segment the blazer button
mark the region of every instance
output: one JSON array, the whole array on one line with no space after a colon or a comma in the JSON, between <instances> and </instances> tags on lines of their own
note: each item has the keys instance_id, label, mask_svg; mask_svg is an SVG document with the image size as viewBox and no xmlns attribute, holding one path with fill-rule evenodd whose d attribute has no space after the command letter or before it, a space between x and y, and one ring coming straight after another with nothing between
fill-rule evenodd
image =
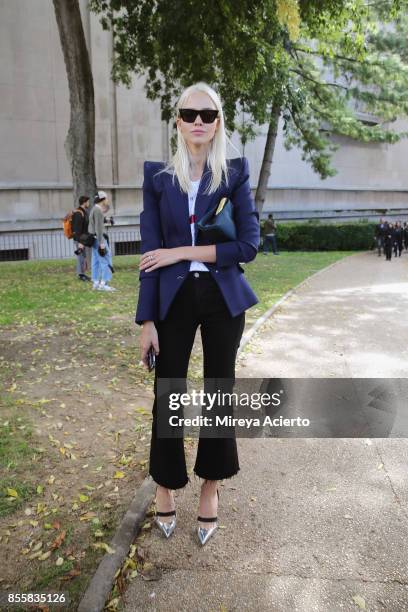
<instances>
[{"instance_id":1,"label":"blazer button","mask_svg":"<svg viewBox=\"0 0 408 612\"><path fill-rule=\"evenodd\" d=\"M199 277L199 273L197 272L195 272L194 275L196 278Z\"/></svg>"},{"instance_id":2,"label":"blazer button","mask_svg":"<svg viewBox=\"0 0 408 612\"><path fill-rule=\"evenodd\" d=\"M214 271L217 273L220 271L216 270Z\"/></svg>"}]
</instances>

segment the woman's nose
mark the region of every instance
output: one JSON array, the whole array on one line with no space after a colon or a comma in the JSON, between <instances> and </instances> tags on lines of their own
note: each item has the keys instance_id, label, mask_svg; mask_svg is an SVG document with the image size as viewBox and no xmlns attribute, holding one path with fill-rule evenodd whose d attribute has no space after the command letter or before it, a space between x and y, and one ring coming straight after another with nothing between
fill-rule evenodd
<instances>
[{"instance_id":1,"label":"woman's nose","mask_svg":"<svg viewBox=\"0 0 408 612\"><path fill-rule=\"evenodd\" d=\"M197 115L197 116L194 123L196 125L203 125L203 123L200 115Z\"/></svg>"}]
</instances>

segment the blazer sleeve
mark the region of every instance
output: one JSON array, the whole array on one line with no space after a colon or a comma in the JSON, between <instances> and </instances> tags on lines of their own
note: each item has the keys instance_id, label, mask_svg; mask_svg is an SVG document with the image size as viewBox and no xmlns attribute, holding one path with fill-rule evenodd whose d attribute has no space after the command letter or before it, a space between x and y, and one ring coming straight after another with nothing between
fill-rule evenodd
<instances>
[{"instance_id":1,"label":"blazer sleeve","mask_svg":"<svg viewBox=\"0 0 408 612\"><path fill-rule=\"evenodd\" d=\"M157 164L145 161L144 166L143 199L143 210L140 215L141 251L142 254L148 251L161 248L163 241L159 205L159 194L154 190L153 179L153 174L156 168ZM135 321L139 326L146 320L158 321L159 315L159 269L148 272L141 270L139 276L139 294Z\"/></svg>"},{"instance_id":2,"label":"blazer sleeve","mask_svg":"<svg viewBox=\"0 0 408 612\"><path fill-rule=\"evenodd\" d=\"M237 234L237 240L220 243L216 244L216 264L221 267L231 265L235 263L246 262L252 261L256 257L260 241L260 237L259 214L256 209L249 182L249 167L247 158L243 156L241 170L230 198L234 207L234 217Z\"/></svg>"}]
</instances>

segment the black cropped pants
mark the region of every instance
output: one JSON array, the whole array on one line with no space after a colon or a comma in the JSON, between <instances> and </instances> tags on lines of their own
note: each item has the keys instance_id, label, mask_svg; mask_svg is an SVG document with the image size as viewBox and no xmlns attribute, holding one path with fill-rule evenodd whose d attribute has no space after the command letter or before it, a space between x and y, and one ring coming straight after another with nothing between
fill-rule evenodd
<instances>
[{"instance_id":1,"label":"black cropped pants","mask_svg":"<svg viewBox=\"0 0 408 612\"><path fill-rule=\"evenodd\" d=\"M235 380L235 365L237 352L245 325L245 312L232 317L219 288L211 272L189 272L172 303L165 319L156 323L160 351L156 358L152 431L150 453L149 472L156 483L170 489L183 488L189 481L186 466L183 437L169 438L158 436L157 417L158 404L157 391L157 378L170 378L187 379L188 366L197 328L200 327L203 348L204 366L203 378L227 378ZM224 438L200 436L194 470L195 474L203 479L218 480L231 477L240 470L235 435Z\"/></svg>"}]
</instances>

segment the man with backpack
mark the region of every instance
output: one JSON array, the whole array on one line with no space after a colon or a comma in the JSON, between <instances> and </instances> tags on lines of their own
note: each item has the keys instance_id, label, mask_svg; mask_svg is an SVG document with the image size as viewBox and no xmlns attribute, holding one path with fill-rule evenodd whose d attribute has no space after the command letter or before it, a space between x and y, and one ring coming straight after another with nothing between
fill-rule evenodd
<instances>
[{"instance_id":1,"label":"man with backpack","mask_svg":"<svg viewBox=\"0 0 408 612\"><path fill-rule=\"evenodd\" d=\"M80 196L79 201L79 205L72 215L71 224L75 248L75 253L77 257L77 261L76 270L78 277L81 281L91 281L91 278L84 273L88 270L87 257L87 252L85 244L88 233L88 210L90 202L88 196Z\"/></svg>"}]
</instances>

